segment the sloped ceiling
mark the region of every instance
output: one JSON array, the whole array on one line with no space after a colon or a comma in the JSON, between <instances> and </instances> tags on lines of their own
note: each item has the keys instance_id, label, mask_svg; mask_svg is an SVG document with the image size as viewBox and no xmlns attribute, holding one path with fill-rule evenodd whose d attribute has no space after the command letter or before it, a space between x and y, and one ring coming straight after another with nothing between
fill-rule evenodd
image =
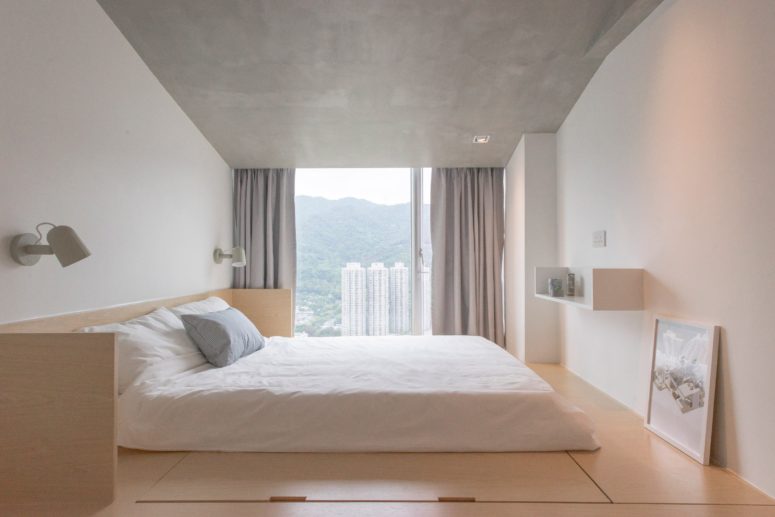
<instances>
[{"instance_id":1,"label":"sloped ceiling","mask_svg":"<svg viewBox=\"0 0 775 517\"><path fill-rule=\"evenodd\" d=\"M662 1L652 0L99 0L100 4L179 105L232 167L287 167L504 166L522 133L556 131L605 56ZM473 135L491 134L489 144L472 144Z\"/></svg>"}]
</instances>

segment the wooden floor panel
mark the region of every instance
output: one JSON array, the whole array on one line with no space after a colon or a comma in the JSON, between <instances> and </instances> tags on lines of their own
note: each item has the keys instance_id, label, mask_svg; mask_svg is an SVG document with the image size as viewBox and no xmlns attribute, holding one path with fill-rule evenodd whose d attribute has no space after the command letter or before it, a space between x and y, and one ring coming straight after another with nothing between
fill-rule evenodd
<instances>
[{"instance_id":1,"label":"wooden floor panel","mask_svg":"<svg viewBox=\"0 0 775 517\"><path fill-rule=\"evenodd\" d=\"M157 452L153 453L120 448L118 458L117 480L116 501L124 502L128 501L133 503L144 495L176 465L190 453L184 452Z\"/></svg>"},{"instance_id":2,"label":"wooden floor panel","mask_svg":"<svg viewBox=\"0 0 775 517\"><path fill-rule=\"evenodd\" d=\"M614 502L621 503L748 504L774 504L773 500L720 467L703 467L687 458L678 457L681 453L671 448L654 435L648 436L637 433L625 433L615 439L604 440L603 449L595 453L577 452L572 455L578 462L596 481Z\"/></svg>"},{"instance_id":3,"label":"wooden floor panel","mask_svg":"<svg viewBox=\"0 0 775 517\"><path fill-rule=\"evenodd\" d=\"M530 365L536 372L553 385L555 389L582 409L595 421L598 437L602 445L597 452L571 452L573 457L615 503L734 504L755 504L774 505L775 501L724 469L718 467L701 465L644 428L641 417L558 365Z\"/></svg>"},{"instance_id":4,"label":"wooden floor panel","mask_svg":"<svg viewBox=\"0 0 775 517\"><path fill-rule=\"evenodd\" d=\"M437 501L440 497L473 498L477 501L538 501L609 502L606 498L566 452L552 453L415 453L351 454L213 453L190 453L141 498L145 501L266 501L273 497L304 497L309 501Z\"/></svg>"}]
</instances>

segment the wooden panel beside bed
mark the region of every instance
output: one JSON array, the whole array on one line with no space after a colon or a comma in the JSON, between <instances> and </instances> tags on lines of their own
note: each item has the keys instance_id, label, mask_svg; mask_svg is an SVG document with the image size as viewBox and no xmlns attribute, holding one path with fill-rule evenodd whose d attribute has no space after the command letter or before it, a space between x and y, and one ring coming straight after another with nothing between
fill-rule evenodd
<instances>
[{"instance_id":1,"label":"wooden panel beside bed","mask_svg":"<svg viewBox=\"0 0 775 517\"><path fill-rule=\"evenodd\" d=\"M287 289L224 289L195 295L143 302L0 325L0 472L0 503L71 501L111 501L114 496L116 460L116 395L114 334L72 333L83 327L123 321L143 315L163 306L167 307L218 296L246 314L264 335L293 336L293 306L292 291Z\"/></svg>"},{"instance_id":2,"label":"wooden panel beside bed","mask_svg":"<svg viewBox=\"0 0 775 517\"><path fill-rule=\"evenodd\" d=\"M0 334L0 488L0 502L111 501L113 496L116 461L115 432L115 402L116 396L114 334L28 333L24 334Z\"/></svg>"}]
</instances>

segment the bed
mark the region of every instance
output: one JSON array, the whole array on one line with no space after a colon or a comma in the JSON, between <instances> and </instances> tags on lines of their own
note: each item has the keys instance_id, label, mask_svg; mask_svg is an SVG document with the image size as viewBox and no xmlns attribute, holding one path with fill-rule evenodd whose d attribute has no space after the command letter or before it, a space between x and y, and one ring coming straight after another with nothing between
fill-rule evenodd
<instances>
[{"instance_id":1,"label":"bed","mask_svg":"<svg viewBox=\"0 0 775 517\"><path fill-rule=\"evenodd\" d=\"M395 336L391 337L269 338L264 349L221 369L202 362L194 367L190 353L181 362L175 354L163 354L121 392L118 410L118 443L124 447L152 450L299 452L426 452L594 450L599 447L589 418L561 397L529 368L489 340L469 336Z\"/></svg>"}]
</instances>

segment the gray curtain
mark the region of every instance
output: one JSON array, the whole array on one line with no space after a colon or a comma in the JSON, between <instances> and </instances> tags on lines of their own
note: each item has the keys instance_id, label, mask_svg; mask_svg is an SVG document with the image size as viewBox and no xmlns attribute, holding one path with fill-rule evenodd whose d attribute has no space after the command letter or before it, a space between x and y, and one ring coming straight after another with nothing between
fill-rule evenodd
<instances>
[{"instance_id":1,"label":"gray curtain","mask_svg":"<svg viewBox=\"0 0 775 517\"><path fill-rule=\"evenodd\" d=\"M236 169L233 174L234 192L234 245L244 247L247 255L247 265L243 268L234 268L234 288L295 288L296 272L295 189L295 169Z\"/></svg>"},{"instance_id":2,"label":"gray curtain","mask_svg":"<svg viewBox=\"0 0 775 517\"><path fill-rule=\"evenodd\" d=\"M430 220L433 257L432 278L432 325L434 334L458 334L483 336L504 347L503 292L502 272L504 237L504 180L502 168L434 168L432 172Z\"/></svg>"}]
</instances>

